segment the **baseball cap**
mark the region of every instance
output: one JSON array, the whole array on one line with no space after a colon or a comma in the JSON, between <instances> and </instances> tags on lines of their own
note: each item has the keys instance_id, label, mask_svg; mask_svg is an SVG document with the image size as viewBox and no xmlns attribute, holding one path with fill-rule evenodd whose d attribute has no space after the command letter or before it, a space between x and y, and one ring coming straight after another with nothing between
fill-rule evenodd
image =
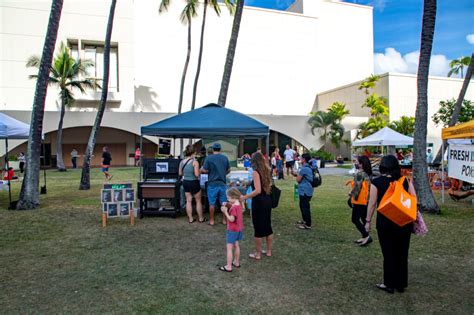
<instances>
[{"instance_id":1,"label":"baseball cap","mask_svg":"<svg viewBox=\"0 0 474 315\"><path fill-rule=\"evenodd\" d=\"M221 145L218 143L214 143L212 146L213 150L220 150L221 149Z\"/></svg>"}]
</instances>

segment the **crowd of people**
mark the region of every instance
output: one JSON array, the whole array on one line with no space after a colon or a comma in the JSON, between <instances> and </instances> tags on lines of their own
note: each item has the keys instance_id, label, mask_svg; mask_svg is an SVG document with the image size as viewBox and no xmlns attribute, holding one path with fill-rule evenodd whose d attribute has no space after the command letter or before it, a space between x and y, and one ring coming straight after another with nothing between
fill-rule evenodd
<instances>
[{"instance_id":1,"label":"crowd of people","mask_svg":"<svg viewBox=\"0 0 474 315\"><path fill-rule=\"evenodd\" d=\"M251 218L254 234L255 250L248 254L249 259L261 260L264 255L272 257L273 230L272 225L272 197L271 193L272 177L279 154L278 148L272 154L272 159L269 164L263 154L259 152L249 155L249 164L245 166L253 170L250 192L244 193L234 187L226 188L226 176L230 171L230 165L227 157L220 153L221 146L217 143L212 146L213 152L207 157L200 169L192 146L188 146L185 152L186 158L181 162L180 173L183 177L183 184L186 194L186 207L189 224L196 221L192 215L192 199L196 199L196 208L199 222L207 221L202 213L201 190L198 179L200 174L208 174L207 194L210 208L209 225L215 225L215 207L220 203L222 214L222 223L227 225L226 234L226 263L218 268L224 272L231 272L236 268L240 268L241 249L240 244L243 238L243 215L244 205L247 200L252 199ZM392 155L383 156L380 166L380 176L374 177L370 161L366 156L362 155L357 160L357 169L349 196L349 204L352 209L352 221L361 236L355 243L362 247L368 246L373 240L370 234L372 225L372 217L391 183L400 179L402 175L399 161ZM398 225L377 211L377 232L384 259L383 264L384 274L383 281L375 286L388 293L403 292L408 285L408 252L413 225L410 223L403 226ZM287 176L293 175L298 183L298 194L301 220L296 223L299 229L310 230L312 226L310 203L314 192L313 179L314 174L310 155L306 153L297 158L288 146L285 154ZM417 196L411 181L405 180L404 187L411 195ZM300 168L293 168L297 159Z\"/></svg>"},{"instance_id":2,"label":"crowd of people","mask_svg":"<svg viewBox=\"0 0 474 315\"><path fill-rule=\"evenodd\" d=\"M240 267L240 247L239 243L243 237L243 211L247 202L251 200L251 217L255 248L247 257L254 260L261 260L263 256L272 257L273 230L272 225L272 196L272 166L259 148L255 153L244 156L244 167L251 171L251 181L249 185L249 189L244 192L235 187L228 188L226 175L231 171L229 160L221 151L220 143L214 143L210 148L205 159L199 163L196 150L192 145L188 145L184 152L184 159L180 162L179 170L186 199L186 213L190 224L196 222L203 223L208 221L203 212L203 208L201 184L199 179L202 174L207 174L206 188L209 207L209 225L214 226L217 220L216 215L218 204L222 213L222 223L227 225L226 237L227 249L227 257L226 264L220 267L221 271L228 272ZM297 222L299 229L311 229L311 222L310 201L313 194L313 188L311 184L313 173L309 163L311 158L308 154L303 154L300 158L295 151L288 146L284 154L288 177L291 173L298 182L302 220ZM197 221L193 216L193 199L196 207ZM301 166L297 172L294 167L296 162ZM279 155L278 148L272 155L272 158Z\"/></svg>"}]
</instances>

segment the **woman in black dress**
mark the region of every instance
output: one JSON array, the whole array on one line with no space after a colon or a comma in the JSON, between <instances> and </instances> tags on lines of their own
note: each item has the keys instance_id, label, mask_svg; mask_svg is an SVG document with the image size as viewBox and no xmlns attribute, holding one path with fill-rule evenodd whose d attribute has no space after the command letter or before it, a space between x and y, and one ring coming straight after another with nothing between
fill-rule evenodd
<instances>
[{"instance_id":1,"label":"woman in black dress","mask_svg":"<svg viewBox=\"0 0 474 315\"><path fill-rule=\"evenodd\" d=\"M384 282L376 285L380 289L390 293L394 293L394 291L403 292L408 285L408 256L411 232L414 224L410 223L400 227L378 211L376 226L383 256ZM370 197L366 222L366 230L370 231L371 219L376 207L380 202L391 183L400 179L401 175L401 171L399 163L395 156L390 155L383 157L380 166L381 177L373 179L370 191ZM411 195L416 196L415 189L410 181L405 180L404 187Z\"/></svg>"},{"instance_id":2,"label":"woman in black dress","mask_svg":"<svg viewBox=\"0 0 474 315\"><path fill-rule=\"evenodd\" d=\"M264 157L261 153L257 152L253 154L251 161L251 167L254 169L252 186L253 190L251 193L241 197L241 201L243 202L247 199L252 198L252 221L255 233L254 233L256 249L254 253L249 254L249 258L260 260L262 257L262 239L265 238L266 242L266 256L270 257L272 254L272 247L273 233L271 223L271 216L272 202L270 192L271 194L271 170L265 161Z\"/></svg>"}]
</instances>

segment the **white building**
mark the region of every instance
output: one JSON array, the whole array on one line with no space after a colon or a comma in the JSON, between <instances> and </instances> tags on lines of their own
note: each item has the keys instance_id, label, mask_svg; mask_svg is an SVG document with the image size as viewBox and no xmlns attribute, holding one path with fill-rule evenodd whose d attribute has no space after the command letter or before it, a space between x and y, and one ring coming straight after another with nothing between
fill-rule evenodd
<instances>
[{"instance_id":1,"label":"white building","mask_svg":"<svg viewBox=\"0 0 474 315\"><path fill-rule=\"evenodd\" d=\"M299 0L285 12L248 7L244 10L227 102L228 107L253 116L269 125L274 134L271 145L283 145L289 142L301 144L308 148L320 147L319 137L312 135L306 122L313 105L315 95L323 91L365 78L373 72L372 8L337 1L315 0ZM109 101L97 147L108 143L114 155L115 164L129 164L128 154L133 152L138 138L140 127L176 113L182 72L186 53L187 27L178 20L185 1L173 1L168 12L158 14L159 0L122 0L117 3L112 40L113 44ZM29 56L41 53L50 11L50 0L0 0L0 110L29 123L35 83L27 77L36 70L24 68ZM57 43L67 42L76 56L94 60L97 66L92 75L102 77L102 52L110 1L73 0L64 2ZM221 18L209 10L206 26L204 54L197 99L197 107L217 101L233 19L222 5ZM100 95L97 91L85 95L75 92L77 101L68 111L65 118L64 151L66 164L69 160L68 155L73 147L83 151ZM58 120L57 89L48 88L44 129L50 153L55 154L55 139ZM189 110L198 52L201 21L200 17L193 20L193 48L184 95L183 111ZM156 139L152 139L144 153L151 155L156 151ZM24 145L15 151L26 149Z\"/></svg>"},{"instance_id":2,"label":"white building","mask_svg":"<svg viewBox=\"0 0 474 315\"><path fill-rule=\"evenodd\" d=\"M399 120L401 116L415 117L416 106L417 102L417 80L416 75L391 73L380 74L380 79L373 92L388 99L389 113L389 117L390 121ZM360 123L365 122L370 115L368 108L361 107L366 97L364 91L358 89L362 80L319 93L316 97L312 111L323 110L327 110L329 106L336 101L345 103L350 113L348 117L342 120L346 130L355 130ZM442 125L436 126L432 120L432 116L439 110L439 102L451 99L457 99L463 83L462 79L442 77L429 77L428 90L428 123L427 142L433 144L436 151L441 144L441 133ZM464 98L474 101L474 88L471 83ZM343 149L343 152L347 153L347 149Z\"/></svg>"}]
</instances>

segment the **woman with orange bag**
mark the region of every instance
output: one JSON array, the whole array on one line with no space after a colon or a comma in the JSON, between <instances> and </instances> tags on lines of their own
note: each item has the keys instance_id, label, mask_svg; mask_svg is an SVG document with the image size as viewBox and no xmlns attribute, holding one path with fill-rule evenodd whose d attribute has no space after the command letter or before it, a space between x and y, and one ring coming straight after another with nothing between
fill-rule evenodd
<instances>
[{"instance_id":1,"label":"woman with orange bag","mask_svg":"<svg viewBox=\"0 0 474 315\"><path fill-rule=\"evenodd\" d=\"M404 292L408 285L408 255L410 242L410 238L413 228L413 223L409 223L401 226L392 221L378 211L376 225L382 252L384 259L383 263L384 279L383 283L377 284L377 288L393 294L396 289L399 292ZM392 182L398 181L401 177L401 169L398 160L392 155L382 157L380 168L381 176L373 180L370 190L368 213L366 220L366 230L370 232L371 223L371 219L376 207L378 207L382 199L389 188ZM411 195L416 197L415 189L410 181L404 179L403 188Z\"/></svg>"},{"instance_id":2,"label":"woman with orange bag","mask_svg":"<svg viewBox=\"0 0 474 315\"><path fill-rule=\"evenodd\" d=\"M361 233L362 237L354 242L362 246L366 246L372 242L372 239L368 232L365 228L369 195L369 189L371 184L372 174L372 169L370 161L366 156L360 156L357 160L357 162L355 166L358 171L354 176L354 180L352 182L352 189L350 194L352 209L352 223L356 226L357 230Z\"/></svg>"}]
</instances>

